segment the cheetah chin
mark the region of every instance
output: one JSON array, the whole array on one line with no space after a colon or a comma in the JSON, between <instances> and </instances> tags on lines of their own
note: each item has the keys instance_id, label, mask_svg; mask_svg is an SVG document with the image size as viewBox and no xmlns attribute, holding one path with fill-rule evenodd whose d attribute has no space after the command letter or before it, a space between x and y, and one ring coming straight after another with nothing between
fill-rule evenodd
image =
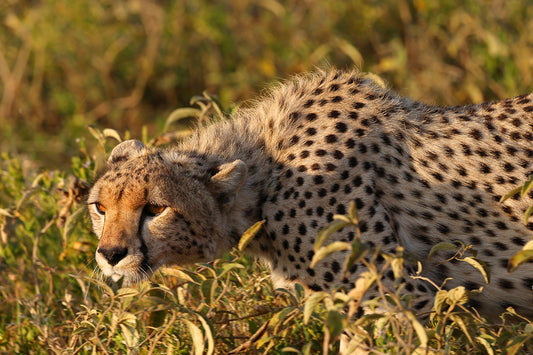
<instances>
[{"instance_id":1,"label":"cheetah chin","mask_svg":"<svg viewBox=\"0 0 533 355\"><path fill-rule=\"evenodd\" d=\"M96 259L104 275L132 283L151 276L162 265L183 265L212 260L237 245L240 235L256 221L266 220L261 231L245 250L264 261L271 269L275 286L290 287L297 281L311 291L330 290L337 286L352 289L365 266L356 263L343 277L342 267L346 254L339 251L310 268L317 232L333 220L334 214L346 214L351 201L355 202L359 216L362 241L393 254L399 245L421 262L427 278L439 285L448 277L447 288L462 285L471 290L483 287L483 291L469 303L483 314L496 316L510 305L525 316L533 316L532 267L529 263L509 275L506 270L509 259L530 239L533 222L523 224L521 215L533 202L533 194L499 203L500 198L533 174L533 94L502 101L462 107L439 107L422 104L396 95L356 72L331 71L302 76L280 85L251 108L238 110L230 120L199 129L186 141L170 149L151 148L132 140L121 143L112 152L107 162L107 171L94 183L88 202L94 230L99 239ZM476 270L466 263L443 263L450 255L443 251L428 260L427 255L432 246L443 241L458 241L472 246L491 269L492 281L487 285ZM406 285L403 292L417 296L413 308L421 313L430 311L435 290L427 281L412 278L406 269L403 276ZM357 234L351 226L332 235L329 241L351 241ZM394 285L394 275L390 272L382 282ZM368 297L376 295L377 290L369 290ZM376 263L381 266L386 262L378 257Z\"/></svg>"}]
</instances>

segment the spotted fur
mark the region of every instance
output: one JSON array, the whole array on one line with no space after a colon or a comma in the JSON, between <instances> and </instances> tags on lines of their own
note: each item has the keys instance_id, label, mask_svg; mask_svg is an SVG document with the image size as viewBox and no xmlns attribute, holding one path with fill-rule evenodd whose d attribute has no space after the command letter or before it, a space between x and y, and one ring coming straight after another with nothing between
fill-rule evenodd
<instances>
[{"instance_id":1,"label":"spotted fur","mask_svg":"<svg viewBox=\"0 0 533 355\"><path fill-rule=\"evenodd\" d=\"M96 258L104 273L117 279L123 276L131 282L149 276L158 266L199 262L213 259L235 246L241 234L256 221L266 219L263 230L248 247L248 252L261 258L270 268L275 286L290 286L297 281L311 290L329 290L341 284L350 289L363 269L362 265L354 265L349 276L341 279L341 268L345 254L336 253L313 268L309 267L318 230L333 220L334 214L345 214L354 200L360 215L362 240L393 253L399 245L419 259L427 276L438 284L451 276L448 286L463 285L470 289L484 288L483 292L472 300L472 305L485 314L497 314L510 305L529 317L533 314L533 278L529 264L508 275L506 269L509 260L530 238L533 222L524 225L520 217L533 201L532 193L522 198L516 196L501 204L499 198L533 174L533 94L497 102L460 107L439 107L426 105L395 95L355 72L330 72L300 77L281 85L250 108L238 111L231 120L200 129L187 141L171 149L148 148L136 141L128 141L116 147L108 160L108 171L95 183L89 198L94 229L100 240ZM478 271L462 262L440 264L449 256L445 252L428 261L428 252L435 243L458 240L471 245L490 268L493 280L487 286ZM426 283L411 279L405 274L406 292L420 295L413 307L421 312L428 311L434 290ZM330 240L351 241L355 236L355 229L345 228ZM167 207L159 214L147 213L147 206Z\"/></svg>"}]
</instances>

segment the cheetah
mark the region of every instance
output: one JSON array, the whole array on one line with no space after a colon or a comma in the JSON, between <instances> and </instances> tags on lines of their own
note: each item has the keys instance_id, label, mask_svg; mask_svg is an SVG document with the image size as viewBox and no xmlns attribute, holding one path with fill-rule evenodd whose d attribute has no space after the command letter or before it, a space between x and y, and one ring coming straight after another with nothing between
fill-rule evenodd
<instances>
[{"instance_id":1,"label":"cheetah","mask_svg":"<svg viewBox=\"0 0 533 355\"><path fill-rule=\"evenodd\" d=\"M469 291L483 287L483 291L471 299L471 306L488 315L498 314L510 306L526 316L533 316L533 280L529 263L509 275L506 271L509 259L530 239L533 222L523 223L521 215L533 202L533 194L500 202L500 198L533 174L533 94L495 102L459 107L440 107L423 104L394 94L358 72L333 70L300 76L281 84L248 108L239 109L231 119L200 128L187 140L172 148L152 148L132 139L117 145L108 158L106 172L96 181L89 194L88 203L94 231L99 238L96 260L103 273L113 279L134 282L150 277L157 268L166 265L183 265L212 260L236 246L242 233L257 221L265 220L261 231L247 246L246 252L261 259L269 267L275 287L290 287L298 282L310 291L331 290L336 287L353 288L364 267L356 263L344 277L341 271L346 254L334 253L311 268L315 240L320 229L330 223L336 214L346 214L352 200L358 211L362 242L393 254L399 246L419 260L427 278L439 285L448 277L447 287L462 285ZM448 256L443 253L428 259L428 253L434 244L452 241L471 245L490 268L492 279L487 285L479 272L464 262L442 263ZM418 313L430 310L434 288L405 274L406 291L421 297L413 306ZM353 227L345 227L327 241L351 241L357 234Z\"/></svg>"}]
</instances>

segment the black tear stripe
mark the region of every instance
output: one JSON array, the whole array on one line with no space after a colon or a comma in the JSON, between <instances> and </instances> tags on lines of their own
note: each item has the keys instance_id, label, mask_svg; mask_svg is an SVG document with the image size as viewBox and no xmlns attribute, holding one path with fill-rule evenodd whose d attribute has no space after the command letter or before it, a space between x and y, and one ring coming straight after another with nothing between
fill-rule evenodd
<instances>
[{"instance_id":1,"label":"black tear stripe","mask_svg":"<svg viewBox=\"0 0 533 355\"><path fill-rule=\"evenodd\" d=\"M146 244L143 238L142 237L142 230L146 216L144 210L143 211L140 218L137 236L141 244L140 250L143 255L143 259L141 263L139 271L143 272L143 276L147 275L147 274L151 273L151 266L148 260L148 249Z\"/></svg>"}]
</instances>

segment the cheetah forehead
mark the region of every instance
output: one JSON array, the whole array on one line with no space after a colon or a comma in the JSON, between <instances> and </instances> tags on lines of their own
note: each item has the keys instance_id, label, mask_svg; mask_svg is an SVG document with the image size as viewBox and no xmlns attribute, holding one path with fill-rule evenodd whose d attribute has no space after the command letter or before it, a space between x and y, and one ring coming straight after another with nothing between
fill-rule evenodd
<instances>
[{"instance_id":1,"label":"cheetah forehead","mask_svg":"<svg viewBox=\"0 0 533 355\"><path fill-rule=\"evenodd\" d=\"M125 203L132 204L153 203L169 205L175 205L177 200L186 203L190 200L189 195L195 195L194 191L203 190L203 185L210 173L210 165L205 158L192 156L182 152L170 150L159 150L153 149L136 156L130 156L126 159L116 162L109 162L107 170L97 181L90 192L88 202L92 203L106 199L113 203Z\"/></svg>"}]
</instances>

